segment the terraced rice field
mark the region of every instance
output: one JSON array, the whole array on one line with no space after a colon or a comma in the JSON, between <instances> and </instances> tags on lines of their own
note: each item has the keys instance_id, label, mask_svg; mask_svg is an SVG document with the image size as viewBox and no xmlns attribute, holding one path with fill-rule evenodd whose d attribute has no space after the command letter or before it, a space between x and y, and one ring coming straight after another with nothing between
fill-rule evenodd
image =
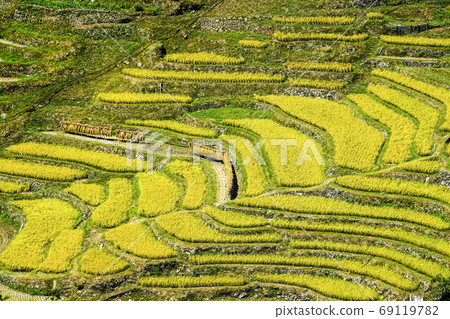
<instances>
[{"instance_id":1,"label":"terraced rice field","mask_svg":"<svg viewBox=\"0 0 450 319\"><path fill-rule=\"evenodd\" d=\"M2 25L2 34L11 36L0 44L0 300L315 300L382 301L409 300L411 294L427 300L443 300L450 280L450 98L449 47L448 5L443 2L384 1L368 11L356 2L351 8L334 1L195 1L195 5L182 1L136 1L83 1L89 9L85 13L63 1L18 1L14 6L16 21ZM97 34L103 27L112 37ZM101 24L90 24L95 17Z\"/></svg>"}]
</instances>

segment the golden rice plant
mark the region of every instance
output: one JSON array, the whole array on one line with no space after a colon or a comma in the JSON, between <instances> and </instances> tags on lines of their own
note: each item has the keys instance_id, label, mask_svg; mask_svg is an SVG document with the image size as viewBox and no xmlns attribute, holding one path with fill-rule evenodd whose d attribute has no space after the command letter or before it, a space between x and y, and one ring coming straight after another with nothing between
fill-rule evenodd
<instances>
[{"instance_id":1,"label":"golden rice plant","mask_svg":"<svg viewBox=\"0 0 450 319\"><path fill-rule=\"evenodd\" d=\"M419 155L428 155L432 153L434 141L434 134L440 115L439 111L433 107L415 98L394 89L391 89L381 85L368 85L367 90L377 96L381 99L397 107L411 115L418 120L419 124L418 130L415 139L416 144L418 149Z\"/></svg>"},{"instance_id":2,"label":"golden rice plant","mask_svg":"<svg viewBox=\"0 0 450 319\"><path fill-rule=\"evenodd\" d=\"M249 48L266 48L268 45L268 43L263 41L253 40L240 40L239 43L242 47Z\"/></svg>"},{"instance_id":3,"label":"golden rice plant","mask_svg":"<svg viewBox=\"0 0 450 319\"><path fill-rule=\"evenodd\" d=\"M294 41L308 41L312 40L333 41L337 41L335 40L346 42L359 42L368 39L368 34L365 33L352 35L342 35L338 33L290 33L276 32L273 34L273 38L279 41L285 42Z\"/></svg>"},{"instance_id":4,"label":"golden rice plant","mask_svg":"<svg viewBox=\"0 0 450 319\"><path fill-rule=\"evenodd\" d=\"M389 284L404 290L411 291L417 288L418 284L408 279L402 274L389 267L382 265L368 264L361 261L354 260L340 259L328 257L304 256L271 255L267 254L262 255L254 254L250 255L238 254L217 254L213 255L194 255L189 258L190 262L200 265L209 264L253 264L272 265L295 266L307 267L328 268L342 270L364 276L367 276L381 280Z\"/></svg>"},{"instance_id":5,"label":"golden rice plant","mask_svg":"<svg viewBox=\"0 0 450 319\"><path fill-rule=\"evenodd\" d=\"M192 125L170 120L144 120L132 119L130 120L126 120L126 124L132 125L143 126L148 127L159 128L193 136L199 136L209 138L213 138L217 136L217 132L212 129L200 127L196 127Z\"/></svg>"},{"instance_id":6,"label":"golden rice plant","mask_svg":"<svg viewBox=\"0 0 450 319\"><path fill-rule=\"evenodd\" d=\"M340 17L323 16L303 17L278 17L276 16L271 19L277 23L293 23L297 24L320 25L348 25L353 23L355 19L352 17L344 17L346 16Z\"/></svg>"},{"instance_id":7,"label":"golden rice plant","mask_svg":"<svg viewBox=\"0 0 450 319\"><path fill-rule=\"evenodd\" d=\"M82 248L82 244L84 235L83 230L79 229L72 229L68 230L63 230L55 239L51 245L47 256L43 263L40 264L39 269L40 270L47 273L60 273L64 272L69 271L71 267L70 262L75 257L81 252Z\"/></svg>"},{"instance_id":8,"label":"golden rice plant","mask_svg":"<svg viewBox=\"0 0 450 319\"><path fill-rule=\"evenodd\" d=\"M288 70L293 70L297 69L304 70L326 71L343 72L350 72L354 69L351 63L331 62L321 62L323 63L317 62L309 61L311 62L285 62L284 65Z\"/></svg>"},{"instance_id":9,"label":"golden rice plant","mask_svg":"<svg viewBox=\"0 0 450 319\"><path fill-rule=\"evenodd\" d=\"M95 167L109 171L118 172L132 172L136 170L128 165L126 157L115 154L106 153L61 145L45 144L30 142L11 146L7 149L11 152L23 155L28 155L42 157L59 160L79 163ZM77 178L87 175L83 172L83 174L78 173ZM51 176L55 174L47 174ZM137 163L133 161L134 165Z\"/></svg>"},{"instance_id":10,"label":"golden rice plant","mask_svg":"<svg viewBox=\"0 0 450 319\"><path fill-rule=\"evenodd\" d=\"M125 222L128 218L128 211L130 208L132 201L132 188L131 183L128 179L122 178L116 178L118 179L113 179L108 182L109 190L108 199L94 210L91 216L93 222L99 226L107 228L115 227Z\"/></svg>"},{"instance_id":11,"label":"golden rice plant","mask_svg":"<svg viewBox=\"0 0 450 319\"><path fill-rule=\"evenodd\" d=\"M280 195L278 196L265 196L239 199L233 202L234 203L241 206L263 208L294 212L304 214L342 215L395 220L413 223L441 230L449 229L449 223L436 216L422 213L414 210L397 208L386 206L380 207L349 203L334 199L323 197L288 195ZM337 184L352 185L357 183L343 183L340 181L348 177L352 178L353 176L337 177ZM368 186L371 183L367 182Z\"/></svg>"},{"instance_id":12,"label":"golden rice plant","mask_svg":"<svg viewBox=\"0 0 450 319\"><path fill-rule=\"evenodd\" d=\"M72 183L69 187L65 189L65 191L76 196L86 203L93 206L97 206L102 203L105 199L106 195L104 186L96 184L80 183Z\"/></svg>"},{"instance_id":13,"label":"golden rice plant","mask_svg":"<svg viewBox=\"0 0 450 319\"><path fill-rule=\"evenodd\" d=\"M426 235L421 235L411 231L393 227L387 228L385 226L377 227L353 223L319 222L315 222L313 223L301 220L296 220L278 218L271 221L271 225L277 228L314 232L328 232L332 233L357 235L384 238L412 244L450 257L450 248L447 240Z\"/></svg>"},{"instance_id":14,"label":"golden rice plant","mask_svg":"<svg viewBox=\"0 0 450 319\"><path fill-rule=\"evenodd\" d=\"M268 96L256 96L257 99L267 103L274 104L287 113L301 120L316 126L324 130L331 135L334 143L335 153L334 159L339 166L364 171L369 171L376 168L375 162L381 149L385 139L383 134L373 127L364 123L358 118L353 113L349 108L342 104L324 99L320 99L294 96L282 96L270 95Z\"/></svg>"},{"instance_id":15,"label":"golden rice plant","mask_svg":"<svg viewBox=\"0 0 450 319\"><path fill-rule=\"evenodd\" d=\"M178 160L170 162L165 166L171 173L181 176L185 179L187 183L187 187L182 201L182 206L186 209L196 209L202 206L205 199L207 183L207 179L205 174L202 169L199 165L195 165L191 162L184 161Z\"/></svg>"},{"instance_id":16,"label":"golden rice plant","mask_svg":"<svg viewBox=\"0 0 450 319\"><path fill-rule=\"evenodd\" d=\"M407 161L411 156L411 147L417 131L416 125L408 118L378 102L366 94L352 94L347 96L348 99L358 105L358 107L373 119L387 126L390 130L390 135L386 152L384 156L384 160L389 163L401 163Z\"/></svg>"},{"instance_id":17,"label":"golden rice plant","mask_svg":"<svg viewBox=\"0 0 450 319\"><path fill-rule=\"evenodd\" d=\"M241 275L235 275L231 276L225 275L221 275L217 276L202 276L198 277L190 276L179 276L157 277L148 277L140 278L138 281L139 284L146 287L178 288L199 287L206 287L229 286L242 286L248 284L248 279Z\"/></svg>"},{"instance_id":18,"label":"golden rice plant","mask_svg":"<svg viewBox=\"0 0 450 319\"><path fill-rule=\"evenodd\" d=\"M212 53L202 52L196 53L178 53L168 54L164 57L164 61L177 63L194 64L227 64L232 65L243 64L246 60L242 57L236 58L232 57L228 57Z\"/></svg>"},{"instance_id":19,"label":"golden rice plant","mask_svg":"<svg viewBox=\"0 0 450 319\"><path fill-rule=\"evenodd\" d=\"M380 35L380 39L384 42L392 44L410 45L425 46L450 47L450 38L427 38L423 37L403 36Z\"/></svg>"},{"instance_id":20,"label":"golden rice plant","mask_svg":"<svg viewBox=\"0 0 450 319\"><path fill-rule=\"evenodd\" d=\"M396 249L383 246L351 244L339 242L304 240L293 240L290 244L291 247L298 249L309 249L326 250L367 255L385 258L393 261L433 278L441 274L445 278L450 277L450 268L447 268L445 265L415 256L411 254L400 251Z\"/></svg>"},{"instance_id":21,"label":"golden rice plant","mask_svg":"<svg viewBox=\"0 0 450 319\"><path fill-rule=\"evenodd\" d=\"M13 194L28 191L30 190L30 185L25 183L19 183L0 180L0 193L6 193Z\"/></svg>"},{"instance_id":22,"label":"golden rice plant","mask_svg":"<svg viewBox=\"0 0 450 319\"><path fill-rule=\"evenodd\" d=\"M234 227L256 227L263 226L268 224L268 219L264 217L245 213L243 212L230 211L226 210L222 210L212 207L206 207L202 210L215 220L227 226Z\"/></svg>"},{"instance_id":23,"label":"golden rice plant","mask_svg":"<svg viewBox=\"0 0 450 319\"><path fill-rule=\"evenodd\" d=\"M209 227L205 223L198 215L186 212L181 212L162 215L157 220L157 222L160 227L168 233L181 240L189 242L204 243L278 243L282 238L277 234L272 233L256 234L236 234L224 233Z\"/></svg>"},{"instance_id":24,"label":"golden rice plant","mask_svg":"<svg viewBox=\"0 0 450 319\"><path fill-rule=\"evenodd\" d=\"M261 119L257 121L254 119L241 119L239 120L223 120L223 124L234 126L249 130L257 134L266 141L263 146L263 150L266 152L280 185L285 186L310 186L320 184L325 180L322 163L319 161L323 160L321 146L314 140L295 129L284 126L272 120L266 119ZM280 145L275 145L279 142L288 140L288 139L297 143L287 148L287 153L286 164L281 160L280 151ZM302 149L306 150L310 152L316 150L318 153L303 161L300 157ZM265 165L268 163L262 163L259 165ZM264 188L266 185L260 185Z\"/></svg>"},{"instance_id":25,"label":"golden rice plant","mask_svg":"<svg viewBox=\"0 0 450 319\"><path fill-rule=\"evenodd\" d=\"M153 172L153 174L151 175L144 173L137 174L140 193L138 204L138 213L146 217L154 217L167 212L173 209L176 203L180 198L183 193L180 187L168 177L160 172Z\"/></svg>"},{"instance_id":26,"label":"golden rice plant","mask_svg":"<svg viewBox=\"0 0 450 319\"><path fill-rule=\"evenodd\" d=\"M440 87L409 77L396 72L391 71L387 70L376 69L372 71L372 74L392 81L399 84L417 91L421 93L431 97L441 102L446 106L447 110L444 124L440 127L444 130L450 130L450 94L448 94L448 90L446 88Z\"/></svg>"},{"instance_id":27,"label":"golden rice plant","mask_svg":"<svg viewBox=\"0 0 450 319\"><path fill-rule=\"evenodd\" d=\"M129 267L129 263L123 259L114 255L110 253L105 249L88 249L84 254L81 261L81 271L89 274L98 275L103 275L114 274L122 271Z\"/></svg>"},{"instance_id":28,"label":"golden rice plant","mask_svg":"<svg viewBox=\"0 0 450 319\"><path fill-rule=\"evenodd\" d=\"M344 88L347 84L343 81L327 80L320 80L303 78L299 78L297 79L291 79L288 81L288 85L295 87L306 87L324 89L328 89L332 90Z\"/></svg>"},{"instance_id":29,"label":"golden rice plant","mask_svg":"<svg viewBox=\"0 0 450 319\"><path fill-rule=\"evenodd\" d=\"M176 251L172 248L160 240L156 239L151 229L142 222L130 223L119 226L107 232L105 238L121 249L137 256L145 258L155 259L168 258L176 256Z\"/></svg>"},{"instance_id":30,"label":"golden rice plant","mask_svg":"<svg viewBox=\"0 0 450 319\"><path fill-rule=\"evenodd\" d=\"M329 277L313 275L295 274L257 274L253 277L256 281L291 285L308 288L325 296L341 300L358 301L377 300L379 296L378 292L374 289L366 286L362 286L352 281Z\"/></svg>"},{"instance_id":31,"label":"golden rice plant","mask_svg":"<svg viewBox=\"0 0 450 319\"><path fill-rule=\"evenodd\" d=\"M27 222L23 228L0 255L0 262L9 269L19 271L30 271L38 268L44 260L46 256L46 248L61 232L72 228L80 217L81 213L70 204L59 199L39 199L35 200L24 200L11 202L22 210Z\"/></svg>"},{"instance_id":32,"label":"golden rice plant","mask_svg":"<svg viewBox=\"0 0 450 319\"><path fill-rule=\"evenodd\" d=\"M416 181L409 181L398 179L393 179L377 177L348 175L346 176L340 176L336 178L336 184L353 189L371 192L380 192L386 194L396 194L415 197L422 197L439 201L450 205L450 189L446 186L444 186Z\"/></svg>"},{"instance_id":33,"label":"golden rice plant","mask_svg":"<svg viewBox=\"0 0 450 319\"><path fill-rule=\"evenodd\" d=\"M370 12L366 14L366 17L370 20L382 20L384 16L382 13L376 12Z\"/></svg>"},{"instance_id":34,"label":"golden rice plant","mask_svg":"<svg viewBox=\"0 0 450 319\"><path fill-rule=\"evenodd\" d=\"M286 76L278 74L274 75L263 73L237 73L215 72L207 72L179 71L149 70L135 69L129 68L125 68L121 71L127 75L140 78L146 78L164 80L186 81L201 82L220 82L243 83L255 82L272 83L283 82Z\"/></svg>"},{"instance_id":35,"label":"golden rice plant","mask_svg":"<svg viewBox=\"0 0 450 319\"><path fill-rule=\"evenodd\" d=\"M99 100L110 103L140 104L143 103L149 104L150 103L191 103L193 99L188 96L171 95L167 94L152 93L148 94L140 93L99 93L98 96Z\"/></svg>"},{"instance_id":36,"label":"golden rice plant","mask_svg":"<svg viewBox=\"0 0 450 319\"><path fill-rule=\"evenodd\" d=\"M45 180L60 181L70 181L84 177L88 174L85 171L78 169L61 166L56 166L44 164L41 164L30 162L13 159L4 159L0 158L0 173L4 174L27 177Z\"/></svg>"},{"instance_id":37,"label":"golden rice plant","mask_svg":"<svg viewBox=\"0 0 450 319\"><path fill-rule=\"evenodd\" d=\"M421 173L432 174L438 173L442 168L442 163L438 160L432 160L428 161L422 160L414 160L416 161L406 162L401 164L396 167L400 169L408 171Z\"/></svg>"},{"instance_id":38,"label":"golden rice plant","mask_svg":"<svg viewBox=\"0 0 450 319\"><path fill-rule=\"evenodd\" d=\"M247 147L246 142L250 142L248 140L244 141L242 137L233 135L223 135L219 137L229 144L231 152L240 154L242 160L238 162L239 167L245 171L246 175L246 187L244 193L248 196L253 196L258 195L262 193L268 189L268 185L262 166L258 164L250 150Z\"/></svg>"}]
</instances>

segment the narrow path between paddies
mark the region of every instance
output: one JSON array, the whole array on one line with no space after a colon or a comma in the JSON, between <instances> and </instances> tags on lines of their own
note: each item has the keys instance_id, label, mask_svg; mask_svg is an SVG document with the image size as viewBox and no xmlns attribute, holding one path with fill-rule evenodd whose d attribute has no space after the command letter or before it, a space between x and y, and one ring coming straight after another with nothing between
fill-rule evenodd
<instances>
[{"instance_id":1,"label":"narrow path between paddies","mask_svg":"<svg viewBox=\"0 0 450 319\"><path fill-rule=\"evenodd\" d=\"M50 300L50 298L46 296L32 295L17 291L10 288L1 284L0 285L0 294L2 297L4 301L46 301Z\"/></svg>"},{"instance_id":2,"label":"narrow path between paddies","mask_svg":"<svg viewBox=\"0 0 450 319\"><path fill-rule=\"evenodd\" d=\"M228 201L228 189L227 185L228 181L226 172L225 167L225 165L221 163L213 161L210 161L212 167L217 177L217 190L216 203L219 204L223 203Z\"/></svg>"},{"instance_id":3,"label":"narrow path between paddies","mask_svg":"<svg viewBox=\"0 0 450 319\"><path fill-rule=\"evenodd\" d=\"M41 132L45 135L58 136L71 138L85 141L98 143L126 148L128 143L119 141L115 136L106 139L98 137L92 137L80 135L70 134L64 134L60 132L51 131L47 132ZM173 146L175 145L170 145L171 149L171 156L180 157L192 157L192 154L189 148L185 148L185 150L181 147ZM167 155L166 151L167 147L162 146L152 152L158 155L165 156ZM134 145L136 150L138 147L138 145L145 145L143 144L136 143L132 145ZM154 144L153 140L152 143L145 144L149 147Z\"/></svg>"},{"instance_id":4,"label":"narrow path between paddies","mask_svg":"<svg viewBox=\"0 0 450 319\"><path fill-rule=\"evenodd\" d=\"M4 77L0 77L0 83L3 83L16 82L20 80L18 78Z\"/></svg>"},{"instance_id":5,"label":"narrow path between paddies","mask_svg":"<svg viewBox=\"0 0 450 319\"><path fill-rule=\"evenodd\" d=\"M23 47L27 47L28 46L12 42L7 40L1 39L0 38L0 43L7 45L18 47L25 48Z\"/></svg>"}]
</instances>

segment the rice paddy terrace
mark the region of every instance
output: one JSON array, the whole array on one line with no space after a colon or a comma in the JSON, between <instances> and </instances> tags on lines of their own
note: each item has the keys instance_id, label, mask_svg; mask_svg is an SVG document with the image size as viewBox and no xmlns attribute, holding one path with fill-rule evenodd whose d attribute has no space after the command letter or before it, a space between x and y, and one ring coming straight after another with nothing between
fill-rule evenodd
<instances>
[{"instance_id":1,"label":"rice paddy terrace","mask_svg":"<svg viewBox=\"0 0 450 319\"><path fill-rule=\"evenodd\" d=\"M450 72L450 36L447 4L434 1L381 1L371 8L368 1L267 1L201 0L161 1L150 4L132 1L78 1L82 8L70 1L18 0L2 7L0 35L0 300L408 300L411 293L427 300L443 300L450 275Z\"/></svg>"}]
</instances>

